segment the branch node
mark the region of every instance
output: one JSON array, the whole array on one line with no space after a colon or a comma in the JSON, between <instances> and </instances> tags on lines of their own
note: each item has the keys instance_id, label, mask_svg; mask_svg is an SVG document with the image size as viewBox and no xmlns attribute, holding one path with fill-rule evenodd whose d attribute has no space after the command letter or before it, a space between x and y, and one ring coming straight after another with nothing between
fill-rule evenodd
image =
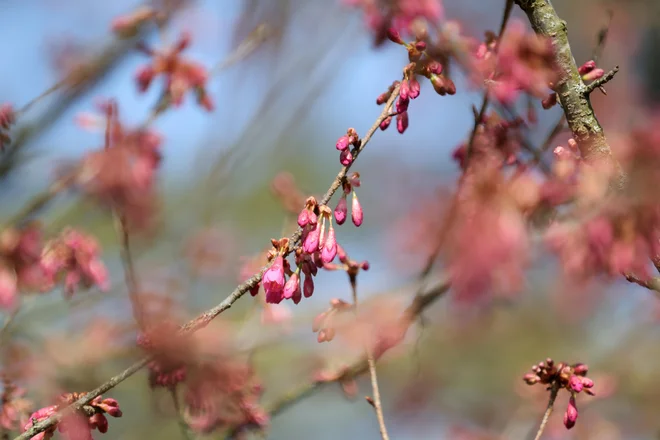
<instances>
[{"instance_id":1,"label":"branch node","mask_svg":"<svg viewBox=\"0 0 660 440\"><path fill-rule=\"evenodd\" d=\"M585 96L589 96L596 88L600 89L606 96L606 92L602 86L606 83L612 80L619 70L619 66L618 65L608 72L602 77L592 82L585 87L584 94Z\"/></svg>"}]
</instances>

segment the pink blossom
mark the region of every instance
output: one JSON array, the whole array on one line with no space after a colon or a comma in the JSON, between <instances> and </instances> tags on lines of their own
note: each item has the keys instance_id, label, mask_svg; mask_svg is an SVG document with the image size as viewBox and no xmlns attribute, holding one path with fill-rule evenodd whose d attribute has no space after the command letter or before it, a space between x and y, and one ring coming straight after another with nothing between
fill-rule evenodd
<instances>
[{"instance_id":1,"label":"pink blossom","mask_svg":"<svg viewBox=\"0 0 660 440\"><path fill-rule=\"evenodd\" d=\"M576 402L574 396L571 396L564 416L564 424L568 430L574 427L578 416L578 410L576 406Z\"/></svg>"},{"instance_id":2,"label":"pink blossom","mask_svg":"<svg viewBox=\"0 0 660 440\"><path fill-rule=\"evenodd\" d=\"M286 299L290 299L296 296L296 292L300 290L300 283L299 272L295 271L286 282L282 296Z\"/></svg>"},{"instance_id":3,"label":"pink blossom","mask_svg":"<svg viewBox=\"0 0 660 440\"><path fill-rule=\"evenodd\" d=\"M338 225L342 225L345 221L347 216L347 212L348 210L347 205L346 194L342 194L342 195L334 211L334 216L336 221Z\"/></svg>"},{"instance_id":4,"label":"pink blossom","mask_svg":"<svg viewBox=\"0 0 660 440\"><path fill-rule=\"evenodd\" d=\"M337 253L337 244L335 236L335 231L331 223L327 239L323 247L321 254L321 258L324 264L330 263L335 257Z\"/></svg>"},{"instance_id":5,"label":"pink blossom","mask_svg":"<svg viewBox=\"0 0 660 440\"><path fill-rule=\"evenodd\" d=\"M355 192L353 190L352 197L352 201L351 214L353 223L358 227L362 224L363 220L363 211L361 205Z\"/></svg>"},{"instance_id":6,"label":"pink blossom","mask_svg":"<svg viewBox=\"0 0 660 440\"><path fill-rule=\"evenodd\" d=\"M272 265L264 273L262 282L266 295L267 302L272 303L278 303L282 300L282 295L285 283L284 264L283 256L281 255L277 255Z\"/></svg>"}]
</instances>

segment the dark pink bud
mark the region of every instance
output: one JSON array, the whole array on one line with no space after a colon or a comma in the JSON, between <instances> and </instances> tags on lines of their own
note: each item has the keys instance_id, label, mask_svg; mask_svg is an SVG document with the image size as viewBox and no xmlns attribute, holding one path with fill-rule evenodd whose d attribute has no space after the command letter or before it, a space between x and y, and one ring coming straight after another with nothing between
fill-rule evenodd
<instances>
[{"instance_id":1,"label":"dark pink bud","mask_svg":"<svg viewBox=\"0 0 660 440\"><path fill-rule=\"evenodd\" d=\"M396 103L396 109L397 113L401 113L405 111L407 111L409 104L409 99L407 96L404 100L404 98L400 96Z\"/></svg>"},{"instance_id":2,"label":"dark pink bud","mask_svg":"<svg viewBox=\"0 0 660 440\"><path fill-rule=\"evenodd\" d=\"M253 297L257 295L259 291L261 283L257 283L256 285L250 288L250 293Z\"/></svg>"},{"instance_id":3,"label":"dark pink bud","mask_svg":"<svg viewBox=\"0 0 660 440\"><path fill-rule=\"evenodd\" d=\"M389 126L391 124L392 118L391 116L387 116L380 124L380 126L379 126L382 131L386 130Z\"/></svg>"},{"instance_id":4,"label":"dark pink bud","mask_svg":"<svg viewBox=\"0 0 660 440\"><path fill-rule=\"evenodd\" d=\"M300 280L299 275L297 270L291 276L284 286L283 297L286 299L290 299L294 297L295 291L300 289Z\"/></svg>"},{"instance_id":5,"label":"dark pink bud","mask_svg":"<svg viewBox=\"0 0 660 440\"><path fill-rule=\"evenodd\" d=\"M583 385L582 378L578 376L574 375L570 377L569 382L569 386L574 392L578 393L582 391L583 387Z\"/></svg>"},{"instance_id":6,"label":"dark pink bud","mask_svg":"<svg viewBox=\"0 0 660 440\"><path fill-rule=\"evenodd\" d=\"M578 417L578 412L574 396L571 396L569 400L568 406L566 411L564 415L564 424L568 430L573 428L575 424Z\"/></svg>"},{"instance_id":7,"label":"dark pink bud","mask_svg":"<svg viewBox=\"0 0 660 440\"><path fill-rule=\"evenodd\" d=\"M433 61L429 63L427 67L427 71L432 75L439 75L441 74L443 70L443 66L439 63L435 61Z\"/></svg>"},{"instance_id":8,"label":"dark pink bud","mask_svg":"<svg viewBox=\"0 0 660 440\"><path fill-rule=\"evenodd\" d=\"M410 79L409 84L409 95L410 99L415 99L419 96L421 88L421 86L418 80L414 77Z\"/></svg>"},{"instance_id":9,"label":"dark pink bud","mask_svg":"<svg viewBox=\"0 0 660 440\"><path fill-rule=\"evenodd\" d=\"M554 106L557 102L557 94L552 92L549 96L542 101L542 107L547 110Z\"/></svg>"},{"instance_id":10,"label":"dark pink bud","mask_svg":"<svg viewBox=\"0 0 660 440\"><path fill-rule=\"evenodd\" d=\"M591 60L586 62L581 66L578 69L579 74L582 76L590 72L596 68L596 64L595 61Z\"/></svg>"},{"instance_id":11,"label":"dark pink bud","mask_svg":"<svg viewBox=\"0 0 660 440\"><path fill-rule=\"evenodd\" d=\"M408 113L407 111L397 115L397 131L402 134L405 132L408 127L409 123Z\"/></svg>"},{"instance_id":12,"label":"dark pink bud","mask_svg":"<svg viewBox=\"0 0 660 440\"><path fill-rule=\"evenodd\" d=\"M345 221L347 216L347 203L345 194L343 194L339 201L334 211L335 219L338 225L342 225Z\"/></svg>"},{"instance_id":13,"label":"dark pink bud","mask_svg":"<svg viewBox=\"0 0 660 440\"><path fill-rule=\"evenodd\" d=\"M352 199L352 205L351 210L352 220L355 225L359 227L363 221L363 211L357 196L355 192L353 192Z\"/></svg>"},{"instance_id":14,"label":"dark pink bud","mask_svg":"<svg viewBox=\"0 0 660 440\"><path fill-rule=\"evenodd\" d=\"M155 74L153 68L149 65L143 67L139 69L136 75L136 79L139 91L144 93L148 89L153 79Z\"/></svg>"},{"instance_id":15,"label":"dark pink bud","mask_svg":"<svg viewBox=\"0 0 660 440\"><path fill-rule=\"evenodd\" d=\"M348 147L350 143L349 137L347 135L343 135L345 136L340 137L336 143L336 149L342 151L346 150Z\"/></svg>"},{"instance_id":16,"label":"dark pink bud","mask_svg":"<svg viewBox=\"0 0 660 440\"><path fill-rule=\"evenodd\" d=\"M425 50L427 46L426 42L424 41L417 41L415 44L415 49L416 49L421 52Z\"/></svg>"},{"instance_id":17,"label":"dark pink bud","mask_svg":"<svg viewBox=\"0 0 660 440\"><path fill-rule=\"evenodd\" d=\"M308 233L303 243L303 249L306 253L311 254L315 252L319 249L320 233L320 226L317 222Z\"/></svg>"},{"instance_id":18,"label":"dark pink bud","mask_svg":"<svg viewBox=\"0 0 660 440\"><path fill-rule=\"evenodd\" d=\"M394 28L389 28L387 31L387 37L393 42L399 44L404 44L404 42L401 37L399 31Z\"/></svg>"},{"instance_id":19,"label":"dark pink bud","mask_svg":"<svg viewBox=\"0 0 660 440\"><path fill-rule=\"evenodd\" d=\"M303 293L306 298L307 298L311 297L314 291L314 286L313 277L308 275L305 275L304 283L303 288Z\"/></svg>"},{"instance_id":20,"label":"dark pink bud","mask_svg":"<svg viewBox=\"0 0 660 440\"><path fill-rule=\"evenodd\" d=\"M340 154L340 163L344 166L349 166L353 161L353 156L349 149L345 149L347 150L343 150Z\"/></svg>"},{"instance_id":21,"label":"dark pink bud","mask_svg":"<svg viewBox=\"0 0 660 440\"><path fill-rule=\"evenodd\" d=\"M584 387L584 388L589 389L593 387L594 386L594 382L590 378L584 377L582 377L581 380Z\"/></svg>"},{"instance_id":22,"label":"dark pink bud","mask_svg":"<svg viewBox=\"0 0 660 440\"><path fill-rule=\"evenodd\" d=\"M335 234L335 231L331 224L326 241L321 253L321 259L325 265L333 261L337 253L337 246Z\"/></svg>"},{"instance_id":23,"label":"dark pink bud","mask_svg":"<svg viewBox=\"0 0 660 440\"><path fill-rule=\"evenodd\" d=\"M304 208L300 213L297 220L298 224L300 227L304 227L309 224L316 224L317 220L317 216L316 215L312 210L308 208Z\"/></svg>"},{"instance_id":24,"label":"dark pink bud","mask_svg":"<svg viewBox=\"0 0 660 440\"><path fill-rule=\"evenodd\" d=\"M409 80L405 79L401 82L399 94L401 100L408 100L410 96L409 95L410 89Z\"/></svg>"},{"instance_id":25,"label":"dark pink bud","mask_svg":"<svg viewBox=\"0 0 660 440\"><path fill-rule=\"evenodd\" d=\"M365 260L361 263L360 264L360 268L365 271L368 271L370 267L370 266L369 262Z\"/></svg>"},{"instance_id":26,"label":"dark pink bud","mask_svg":"<svg viewBox=\"0 0 660 440\"><path fill-rule=\"evenodd\" d=\"M284 264L282 255L278 255L275 259L273 263L264 274L262 282L266 293L268 302L274 302L279 297L280 299L275 302L277 303L281 302L281 294L283 290L285 282L284 269Z\"/></svg>"}]
</instances>

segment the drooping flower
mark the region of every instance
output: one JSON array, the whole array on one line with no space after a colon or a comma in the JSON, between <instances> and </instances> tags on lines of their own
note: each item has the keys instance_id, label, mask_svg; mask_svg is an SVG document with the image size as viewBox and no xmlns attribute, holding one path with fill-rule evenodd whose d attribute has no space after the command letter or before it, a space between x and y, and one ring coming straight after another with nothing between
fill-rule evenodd
<instances>
[{"instance_id":1,"label":"drooping flower","mask_svg":"<svg viewBox=\"0 0 660 440\"><path fill-rule=\"evenodd\" d=\"M266 293L266 301L269 303L273 303L277 304L282 301L282 296L285 284L284 263L283 256L279 253L270 267L266 271L263 277L262 284Z\"/></svg>"}]
</instances>

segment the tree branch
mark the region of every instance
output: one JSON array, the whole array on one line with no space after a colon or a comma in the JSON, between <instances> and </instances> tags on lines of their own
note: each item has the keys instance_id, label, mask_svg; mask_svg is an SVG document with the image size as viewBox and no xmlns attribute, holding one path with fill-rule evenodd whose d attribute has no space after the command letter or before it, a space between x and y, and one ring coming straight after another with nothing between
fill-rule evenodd
<instances>
[{"instance_id":1,"label":"tree branch","mask_svg":"<svg viewBox=\"0 0 660 440\"><path fill-rule=\"evenodd\" d=\"M583 83L570 48L565 20L560 19L549 0L514 0L527 15L535 32L550 39L554 48L557 65L561 77L555 86L555 90L566 117L568 124L579 147L582 155L587 161L601 163L611 168L614 173L612 185L615 189L621 189L625 183L625 176L621 167L613 156L601 126L595 115L586 91L588 87Z\"/></svg>"},{"instance_id":2,"label":"tree branch","mask_svg":"<svg viewBox=\"0 0 660 440\"><path fill-rule=\"evenodd\" d=\"M121 373L113 377L97 388L89 392L71 405L54 415L34 425L29 429L13 440L27 440L53 426L58 423L65 414L78 410L96 397L106 392L137 372L148 363L149 358L145 358L132 365ZM215 307L203 313L186 324L181 328L179 333L186 334L194 332L205 327L218 315L232 306L242 296L261 281L263 274L270 265L266 265L257 273L241 284L223 301ZM334 180L319 203L327 204L341 184L351 167L379 127L381 122L389 115L392 106L399 93L399 85L393 91L391 96L385 105L381 113L372 126L361 140L360 145L352 151L354 159L350 165L342 167ZM287 254L292 253L299 244L303 228L299 228L290 238L290 242Z\"/></svg>"},{"instance_id":3,"label":"tree branch","mask_svg":"<svg viewBox=\"0 0 660 440\"><path fill-rule=\"evenodd\" d=\"M618 65L608 72L602 77L594 81L587 85L585 89L584 94L588 96L591 93L597 88L601 87L606 83L612 80L616 74L620 70Z\"/></svg>"}]
</instances>

